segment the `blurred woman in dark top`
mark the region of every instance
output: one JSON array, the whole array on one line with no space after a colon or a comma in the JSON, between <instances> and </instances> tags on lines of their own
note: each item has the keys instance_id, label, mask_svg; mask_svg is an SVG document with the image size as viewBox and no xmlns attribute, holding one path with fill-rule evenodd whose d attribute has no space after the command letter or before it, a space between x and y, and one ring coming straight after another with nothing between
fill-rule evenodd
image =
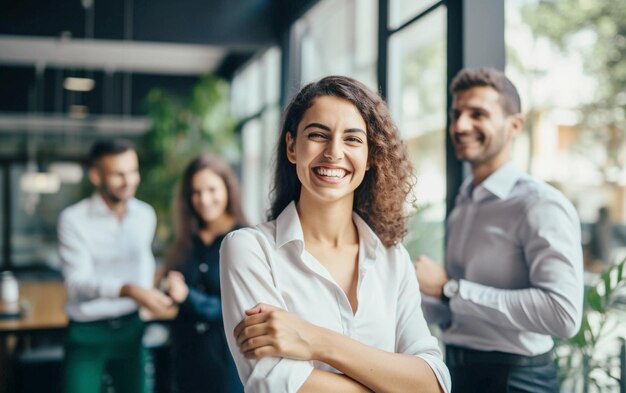
<instances>
[{"instance_id":1,"label":"blurred woman in dark top","mask_svg":"<svg viewBox=\"0 0 626 393\"><path fill-rule=\"evenodd\" d=\"M228 348L223 328L220 289L219 250L224 236L231 231L246 225L240 202L240 192L237 178L230 166L220 158L207 154L200 156L189 163L185 171L174 208L175 226L176 231L175 240L166 257L166 279L168 293L179 305L179 312L172 325L171 336L174 382L179 393L219 392L223 393L244 392Z\"/></svg>"}]
</instances>

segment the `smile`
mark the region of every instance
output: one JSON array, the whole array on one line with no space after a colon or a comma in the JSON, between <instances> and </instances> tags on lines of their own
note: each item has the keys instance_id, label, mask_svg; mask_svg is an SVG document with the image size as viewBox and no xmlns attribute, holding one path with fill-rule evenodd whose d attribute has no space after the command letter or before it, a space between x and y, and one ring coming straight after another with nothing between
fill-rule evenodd
<instances>
[{"instance_id":1,"label":"smile","mask_svg":"<svg viewBox=\"0 0 626 393\"><path fill-rule=\"evenodd\" d=\"M484 136L480 134L456 134L454 137L455 142L458 144L462 144L481 143L484 141Z\"/></svg>"},{"instance_id":2,"label":"smile","mask_svg":"<svg viewBox=\"0 0 626 393\"><path fill-rule=\"evenodd\" d=\"M314 169L314 170L317 175L324 177L335 178L339 179L345 177L347 173L347 171L343 169L339 168L332 168L318 167Z\"/></svg>"}]
</instances>

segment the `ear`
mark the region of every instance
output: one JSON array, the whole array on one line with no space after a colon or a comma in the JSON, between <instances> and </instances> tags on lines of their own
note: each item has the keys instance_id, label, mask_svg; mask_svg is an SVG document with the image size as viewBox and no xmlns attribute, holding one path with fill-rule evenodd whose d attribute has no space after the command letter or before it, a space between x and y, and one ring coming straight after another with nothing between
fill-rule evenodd
<instances>
[{"instance_id":1,"label":"ear","mask_svg":"<svg viewBox=\"0 0 626 393\"><path fill-rule=\"evenodd\" d=\"M98 170L95 166L91 166L88 171L89 178L94 187L99 188L101 184L102 180L100 174Z\"/></svg>"},{"instance_id":2,"label":"ear","mask_svg":"<svg viewBox=\"0 0 626 393\"><path fill-rule=\"evenodd\" d=\"M523 129L524 121L524 117L521 113L517 113L517 114L510 115L508 119L511 138L515 137L521 133Z\"/></svg>"},{"instance_id":3,"label":"ear","mask_svg":"<svg viewBox=\"0 0 626 393\"><path fill-rule=\"evenodd\" d=\"M285 136L286 140L287 156L288 160L293 164L297 163L296 162L295 143L295 138L292 138L291 132L288 131Z\"/></svg>"}]
</instances>

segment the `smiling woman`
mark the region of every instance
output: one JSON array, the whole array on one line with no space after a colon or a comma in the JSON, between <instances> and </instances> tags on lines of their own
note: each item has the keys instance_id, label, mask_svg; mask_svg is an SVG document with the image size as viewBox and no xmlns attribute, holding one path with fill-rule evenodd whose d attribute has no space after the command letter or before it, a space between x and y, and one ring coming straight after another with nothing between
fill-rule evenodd
<instances>
[{"instance_id":1,"label":"smiling woman","mask_svg":"<svg viewBox=\"0 0 626 393\"><path fill-rule=\"evenodd\" d=\"M168 253L166 267L168 271L165 282L169 296L179 305L179 312L172 324L171 332L174 384L178 392L193 393L216 391L226 393L236 393L244 391L237 377L235 366L228 351L222 328L222 316L219 279L219 249L224 236L230 231L246 224L241 210L239 186L235 173L226 162L214 155L203 154L190 162L184 171L175 207L176 238Z\"/></svg>"},{"instance_id":2,"label":"smiling woman","mask_svg":"<svg viewBox=\"0 0 626 393\"><path fill-rule=\"evenodd\" d=\"M429 332L421 312L419 290L408 254L399 242L406 231L403 205L411 188L413 177L404 146L382 99L358 81L344 77L328 77L302 88L287 109L278 147L270 222L230 233L223 241L221 251L222 308L228 343L247 392L292 392L449 391L449 377L435 338Z\"/></svg>"},{"instance_id":3,"label":"smiling woman","mask_svg":"<svg viewBox=\"0 0 626 393\"><path fill-rule=\"evenodd\" d=\"M361 184L367 169L368 148L365 122L356 107L344 99L330 96L318 97L315 103L305 114L298 129L299 138L294 138L290 132L286 136L288 161L295 165L297 174L302 184L301 199L311 199L303 203L314 208L316 203L344 199L351 206L355 189Z\"/></svg>"}]
</instances>

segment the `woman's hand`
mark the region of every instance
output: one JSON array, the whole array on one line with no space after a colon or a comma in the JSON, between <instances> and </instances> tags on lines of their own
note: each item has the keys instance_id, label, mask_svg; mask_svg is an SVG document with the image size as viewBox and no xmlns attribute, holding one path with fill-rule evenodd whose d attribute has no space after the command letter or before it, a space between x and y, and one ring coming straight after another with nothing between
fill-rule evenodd
<instances>
[{"instance_id":1,"label":"woman's hand","mask_svg":"<svg viewBox=\"0 0 626 393\"><path fill-rule=\"evenodd\" d=\"M315 359L319 347L321 332L320 328L304 320L295 314L283 310L276 307L261 303L250 309L245 311L247 316L235 327L234 332L239 348L246 358L257 359L268 356L279 357L301 360L308 360Z\"/></svg>"},{"instance_id":2,"label":"woman's hand","mask_svg":"<svg viewBox=\"0 0 626 393\"><path fill-rule=\"evenodd\" d=\"M170 271L167 276L167 290L169 295L175 302L179 304L183 303L186 299L189 293L189 289L185 282L184 276L180 272L176 271Z\"/></svg>"}]
</instances>

